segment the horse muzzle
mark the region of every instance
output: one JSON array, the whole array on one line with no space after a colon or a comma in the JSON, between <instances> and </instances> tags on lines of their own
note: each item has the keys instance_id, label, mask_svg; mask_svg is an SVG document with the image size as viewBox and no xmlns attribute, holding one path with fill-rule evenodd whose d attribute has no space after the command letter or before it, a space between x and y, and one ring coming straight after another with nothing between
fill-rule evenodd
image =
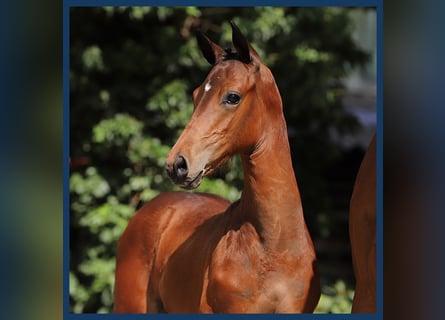
<instances>
[{"instance_id":1,"label":"horse muzzle","mask_svg":"<svg viewBox=\"0 0 445 320\"><path fill-rule=\"evenodd\" d=\"M167 161L165 168L168 175L173 182L177 185L185 189L193 189L197 188L200 184L202 180L204 171L201 171L197 174L193 175L189 175L189 167L186 158L182 155L178 155L172 163Z\"/></svg>"}]
</instances>

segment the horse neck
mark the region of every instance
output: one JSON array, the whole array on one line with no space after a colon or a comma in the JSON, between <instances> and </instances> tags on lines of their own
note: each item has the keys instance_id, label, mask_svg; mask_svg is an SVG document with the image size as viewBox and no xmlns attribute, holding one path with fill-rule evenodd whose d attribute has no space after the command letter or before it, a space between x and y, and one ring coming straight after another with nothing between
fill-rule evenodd
<instances>
[{"instance_id":1,"label":"horse neck","mask_svg":"<svg viewBox=\"0 0 445 320\"><path fill-rule=\"evenodd\" d=\"M284 117L280 116L278 125L270 126L270 130L264 133L252 154L241 156L242 160L244 177L244 187L240 202L240 209L244 220L253 224L263 242L264 246L276 251L290 250L295 251L306 246L307 237L300 196L292 164L286 126Z\"/></svg>"}]
</instances>

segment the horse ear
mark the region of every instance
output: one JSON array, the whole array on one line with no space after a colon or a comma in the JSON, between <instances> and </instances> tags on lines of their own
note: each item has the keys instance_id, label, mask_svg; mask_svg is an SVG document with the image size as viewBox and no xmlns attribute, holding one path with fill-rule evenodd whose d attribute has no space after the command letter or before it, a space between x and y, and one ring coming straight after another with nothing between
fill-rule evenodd
<instances>
[{"instance_id":1,"label":"horse ear","mask_svg":"<svg viewBox=\"0 0 445 320\"><path fill-rule=\"evenodd\" d=\"M251 52L251 48L247 40L241 32L237 25L232 21L230 21L230 22L232 29L232 41L234 46L241 61L247 64L251 62L252 61Z\"/></svg>"},{"instance_id":2,"label":"horse ear","mask_svg":"<svg viewBox=\"0 0 445 320\"><path fill-rule=\"evenodd\" d=\"M224 50L212 41L200 31L199 30L196 34L198 45L207 61L212 65L215 65L219 58L224 54Z\"/></svg>"}]
</instances>

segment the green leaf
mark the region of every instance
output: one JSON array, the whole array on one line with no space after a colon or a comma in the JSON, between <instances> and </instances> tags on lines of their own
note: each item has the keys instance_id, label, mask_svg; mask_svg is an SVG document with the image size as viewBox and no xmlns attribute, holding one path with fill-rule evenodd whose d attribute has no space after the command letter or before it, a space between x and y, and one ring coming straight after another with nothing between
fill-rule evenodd
<instances>
[{"instance_id":1,"label":"green leaf","mask_svg":"<svg viewBox=\"0 0 445 320\"><path fill-rule=\"evenodd\" d=\"M116 145L123 145L129 138L133 136L140 135L144 124L127 114L116 113L113 118L105 119L101 120L97 125L93 127L93 132L92 141L96 143L105 143L105 142Z\"/></svg>"},{"instance_id":2,"label":"green leaf","mask_svg":"<svg viewBox=\"0 0 445 320\"><path fill-rule=\"evenodd\" d=\"M98 70L102 71L104 68L104 63L102 57L102 51L97 45L93 45L88 47L84 50L82 57L83 63L86 69L89 70Z\"/></svg>"}]
</instances>

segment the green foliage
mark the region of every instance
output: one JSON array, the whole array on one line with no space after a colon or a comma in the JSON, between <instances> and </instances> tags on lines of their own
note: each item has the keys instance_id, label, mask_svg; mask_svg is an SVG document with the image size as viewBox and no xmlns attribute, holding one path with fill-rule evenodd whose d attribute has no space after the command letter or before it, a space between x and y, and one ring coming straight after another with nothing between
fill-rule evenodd
<instances>
[{"instance_id":1,"label":"green foliage","mask_svg":"<svg viewBox=\"0 0 445 320\"><path fill-rule=\"evenodd\" d=\"M329 130L335 130L341 133L352 133L357 127L356 120L343 111L340 99L344 90L338 80L345 76L351 67L365 62L366 56L351 40L352 27L346 9L332 8L280 8L276 7L228 8L105 7L101 8L72 8L70 18L70 153L72 163L70 181L70 290L71 312L111 312L112 304L116 243L130 218L141 205L162 191L176 189L164 175L164 163L166 156L193 112L192 92L203 80L210 69L198 49L193 34L193 28L200 26L214 41L228 44L232 36L228 21L233 17L274 73L283 98L295 166L300 185L304 185L303 200L306 212L327 212L330 202L329 197L321 192L325 182L320 175L340 154L339 146L329 138ZM239 198L242 182L240 159L233 159L212 178L205 178L199 190L223 195L232 201ZM335 297L345 293L336 286L335 292L324 296L319 308L320 312L344 311L349 307Z\"/></svg>"},{"instance_id":2,"label":"green foliage","mask_svg":"<svg viewBox=\"0 0 445 320\"><path fill-rule=\"evenodd\" d=\"M322 293L317 307L313 313L351 313L352 302L354 291L346 286L345 282L339 280L332 286L326 286L322 288Z\"/></svg>"}]
</instances>

